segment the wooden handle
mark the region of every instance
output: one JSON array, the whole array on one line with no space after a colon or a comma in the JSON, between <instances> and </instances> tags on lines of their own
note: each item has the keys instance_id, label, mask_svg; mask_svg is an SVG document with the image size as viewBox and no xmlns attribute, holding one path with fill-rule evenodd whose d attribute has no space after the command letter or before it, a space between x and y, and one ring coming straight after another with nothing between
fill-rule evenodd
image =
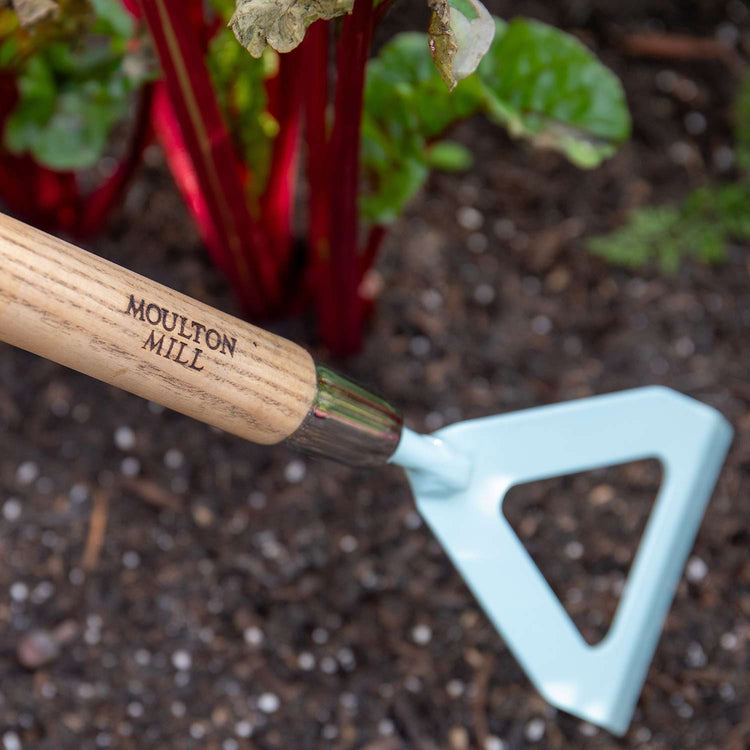
<instances>
[{"instance_id":1,"label":"wooden handle","mask_svg":"<svg viewBox=\"0 0 750 750\"><path fill-rule=\"evenodd\" d=\"M316 379L314 361L303 348L156 283L0 213L0 339L257 443L272 444L291 436L304 419L315 397Z\"/></svg>"}]
</instances>

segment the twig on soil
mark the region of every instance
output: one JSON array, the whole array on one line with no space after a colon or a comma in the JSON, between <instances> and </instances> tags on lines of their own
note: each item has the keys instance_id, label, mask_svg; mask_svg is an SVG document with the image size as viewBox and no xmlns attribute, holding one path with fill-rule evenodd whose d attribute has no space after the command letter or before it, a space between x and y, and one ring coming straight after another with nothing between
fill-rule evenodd
<instances>
[{"instance_id":1,"label":"twig on soil","mask_svg":"<svg viewBox=\"0 0 750 750\"><path fill-rule=\"evenodd\" d=\"M154 482L142 479L124 480L123 487L131 491L145 502L161 509L167 509L178 511L182 510L182 505L177 497L165 490Z\"/></svg>"},{"instance_id":2,"label":"twig on soil","mask_svg":"<svg viewBox=\"0 0 750 750\"><path fill-rule=\"evenodd\" d=\"M92 512L89 527L89 531L82 557L82 567L85 572L95 570L98 564L106 530L108 517L109 495L103 489L94 493Z\"/></svg>"},{"instance_id":3,"label":"twig on soil","mask_svg":"<svg viewBox=\"0 0 750 750\"><path fill-rule=\"evenodd\" d=\"M720 39L695 37L687 35L660 33L645 33L625 36L620 39L619 45L626 54L636 57L650 57L684 61L707 60L719 60L733 67L742 63L737 51Z\"/></svg>"},{"instance_id":4,"label":"twig on soil","mask_svg":"<svg viewBox=\"0 0 750 750\"><path fill-rule=\"evenodd\" d=\"M485 656L476 671L474 681L474 698L472 702L472 708L473 720L478 747L482 748L486 746L488 734L487 713L487 691L489 680L494 664L494 659L490 656Z\"/></svg>"}]
</instances>

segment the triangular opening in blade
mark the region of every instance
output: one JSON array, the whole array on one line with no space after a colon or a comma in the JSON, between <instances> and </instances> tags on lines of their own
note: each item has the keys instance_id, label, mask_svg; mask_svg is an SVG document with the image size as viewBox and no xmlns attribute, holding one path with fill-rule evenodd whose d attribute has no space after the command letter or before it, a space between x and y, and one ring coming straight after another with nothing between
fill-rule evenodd
<instances>
[{"instance_id":1,"label":"triangular opening in blade","mask_svg":"<svg viewBox=\"0 0 750 750\"><path fill-rule=\"evenodd\" d=\"M512 486L503 499L502 512L587 643L593 645L601 641L608 632L640 540L663 477L662 463L656 459L646 459Z\"/></svg>"}]
</instances>

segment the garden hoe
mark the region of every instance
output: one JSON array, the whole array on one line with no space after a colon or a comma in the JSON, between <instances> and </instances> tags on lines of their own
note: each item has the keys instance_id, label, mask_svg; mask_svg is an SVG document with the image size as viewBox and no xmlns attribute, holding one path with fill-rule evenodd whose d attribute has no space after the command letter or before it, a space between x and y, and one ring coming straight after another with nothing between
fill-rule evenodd
<instances>
[{"instance_id":1,"label":"garden hoe","mask_svg":"<svg viewBox=\"0 0 750 750\"><path fill-rule=\"evenodd\" d=\"M677 584L731 439L731 428L718 411L663 387L648 387L454 424L426 437L409 431L391 405L327 368L317 365L300 347L12 219L0 215L0 339L260 444L286 442L297 449L359 466L398 465L405 468L420 511L540 693L554 705L619 735L626 731ZM664 466L664 478L608 635L598 645L588 646L500 510L504 496L512 485L646 458L658 458Z\"/></svg>"}]
</instances>

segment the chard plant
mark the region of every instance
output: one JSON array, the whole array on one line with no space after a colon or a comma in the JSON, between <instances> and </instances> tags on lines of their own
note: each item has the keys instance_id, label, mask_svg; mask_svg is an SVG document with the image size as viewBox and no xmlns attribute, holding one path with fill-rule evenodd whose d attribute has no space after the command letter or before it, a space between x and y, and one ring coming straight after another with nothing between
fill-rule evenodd
<instances>
[{"instance_id":1,"label":"chard plant","mask_svg":"<svg viewBox=\"0 0 750 750\"><path fill-rule=\"evenodd\" d=\"M172 172L215 263L226 273L247 313L256 318L313 306L323 341L336 356L357 351L371 305L365 282L386 232L434 169L463 170L471 165L471 152L444 136L457 121L480 114L532 146L556 150L582 168L597 167L629 135L630 120L619 80L576 38L534 20L494 18L478 0L428 0L432 16L426 33L399 33L371 56L373 34L394 0L210 0L124 0L20 0L6 0L0 24L4 39L0 52L9 91L2 103L5 153L46 173L61 169L70 185L77 183L73 169L88 168L111 146L110 133L124 119L131 118L131 161L148 139L149 129L132 124L131 105L109 106L106 114L90 104L115 94L116 102L146 101L147 119L163 145ZM49 52L62 39L70 56L86 58L91 47L109 50L109 66L80 69L80 65L54 66ZM143 27L147 27L162 76L154 82ZM50 68L53 84L37 92L40 62ZM66 228L83 230L93 222L79 222ZM33 6L35 18L21 17Z\"/></svg>"}]
</instances>

